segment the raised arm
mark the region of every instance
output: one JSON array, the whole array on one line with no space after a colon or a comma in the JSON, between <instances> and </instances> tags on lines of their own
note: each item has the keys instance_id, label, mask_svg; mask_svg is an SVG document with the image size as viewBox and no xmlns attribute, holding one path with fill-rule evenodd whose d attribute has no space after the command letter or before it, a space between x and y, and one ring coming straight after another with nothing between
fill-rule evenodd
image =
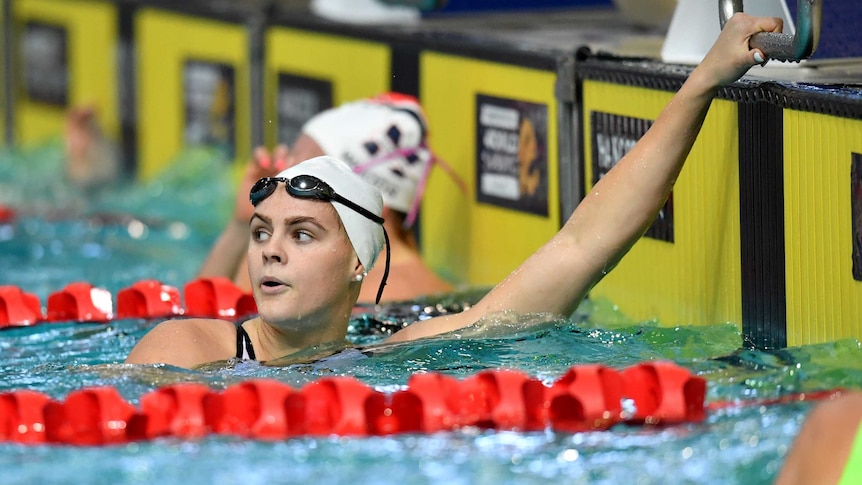
<instances>
[{"instance_id":1,"label":"raised arm","mask_svg":"<svg viewBox=\"0 0 862 485\"><path fill-rule=\"evenodd\" d=\"M641 140L593 188L557 234L472 308L462 313L416 323L393 335L389 341L410 340L454 330L471 324L487 314L503 311L522 313L552 313L567 316L572 313L589 289L611 270L648 227L664 203L696 139L713 98L720 87L735 81L752 66L765 60L764 52L749 48L749 39L755 33L764 31L779 32L783 27L780 19L753 17L739 12L732 17L703 61L692 73Z\"/></svg>"}]
</instances>

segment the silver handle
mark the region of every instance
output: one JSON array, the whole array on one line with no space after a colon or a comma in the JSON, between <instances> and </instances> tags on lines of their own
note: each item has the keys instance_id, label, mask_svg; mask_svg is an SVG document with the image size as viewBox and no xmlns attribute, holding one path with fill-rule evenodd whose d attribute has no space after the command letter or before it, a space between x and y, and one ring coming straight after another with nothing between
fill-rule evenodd
<instances>
[{"instance_id":1,"label":"silver handle","mask_svg":"<svg viewBox=\"0 0 862 485\"><path fill-rule=\"evenodd\" d=\"M763 32L753 35L749 43L752 48L757 48L764 52L769 58L784 61L798 61L810 57L814 52L819 41L822 15L822 0L797 0L796 35ZM743 0L719 0L719 15L722 29L733 14L743 11Z\"/></svg>"}]
</instances>

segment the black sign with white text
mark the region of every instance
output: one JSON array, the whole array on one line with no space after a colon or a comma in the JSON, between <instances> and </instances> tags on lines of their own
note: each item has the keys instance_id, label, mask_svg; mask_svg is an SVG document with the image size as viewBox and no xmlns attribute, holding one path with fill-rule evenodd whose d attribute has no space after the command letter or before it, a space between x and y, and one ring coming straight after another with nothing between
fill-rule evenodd
<instances>
[{"instance_id":1,"label":"black sign with white text","mask_svg":"<svg viewBox=\"0 0 862 485\"><path fill-rule=\"evenodd\" d=\"M277 106L278 128L278 142L290 145L294 143L301 133L303 125L311 118L322 111L333 107L332 82L284 73L279 73L278 80Z\"/></svg>"},{"instance_id":2,"label":"black sign with white text","mask_svg":"<svg viewBox=\"0 0 862 485\"><path fill-rule=\"evenodd\" d=\"M548 171L547 150L548 110L546 105L484 95L476 95L476 155L477 201L543 216L548 216Z\"/></svg>"},{"instance_id":3,"label":"black sign with white text","mask_svg":"<svg viewBox=\"0 0 862 485\"><path fill-rule=\"evenodd\" d=\"M622 116L613 114L593 111L589 114L592 130L592 182L594 186L603 176L609 172L649 129L653 122L652 120ZM671 192L665 204L650 227L644 235L651 238L669 242L674 242L673 207L673 192Z\"/></svg>"},{"instance_id":4,"label":"black sign with white text","mask_svg":"<svg viewBox=\"0 0 862 485\"><path fill-rule=\"evenodd\" d=\"M28 22L24 28L20 43L20 54L22 69L22 83L27 96L30 100L64 107L68 105L69 91L69 72L67 31L64 27L34 22Z\"/></svg>"},{"instance_id":5,"label":"black sign with white text","mask_svg":"<svg viewBox=\"0 0 862 485\"><path fill-rule=\"evenodd\" d=\"M221 150L229 161L235 157L236 108L235 79L235 68L230 65L199 60L187 60L183 67L183 97L185 117L184 140L187 144L212 146Z\"/></svg>"}]
</instances>

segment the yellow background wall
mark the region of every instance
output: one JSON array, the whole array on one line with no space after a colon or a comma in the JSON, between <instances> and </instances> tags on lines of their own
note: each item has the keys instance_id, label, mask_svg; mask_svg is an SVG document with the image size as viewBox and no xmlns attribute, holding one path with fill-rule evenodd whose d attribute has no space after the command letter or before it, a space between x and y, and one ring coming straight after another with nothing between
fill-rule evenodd
<instances>
[{"instance_id":1,"label":"yellow background wall","mask_svg":"<svg viewBox=\"0 0 862 485\"><path fill-rule=\"evenodd\" d=\"M138 111L139 177L149 178L164 168L183 146L184 119L183 84L183 65L185 60L192 59L232 65L235 73L235 142L237 162L244 162L250 153L249 48L249 37L244 25L187 16L154 9L142 9L136 13L135 23L136 43L138 49L137 76L138 92L137 107Z\"/></svg>"},{"instance_id":2,"label":"yellow background wall","mask_svg":"<svg viewBox=\"0 0 862 485\"><path fill-rule=\"evenodd\" d=\"M673 190L674 243L648 238L641 238L622 261L591 292L592 297L607 298L618 305L623 313L638 320L657 319L664 325L742 322L741 295L737 110L733 102L715 100L712 105L700 135ZM674 93L586 80L583 85L584 141L586 192L592 187L592 146L590 112L595 111L655 120Z\"/></svg>"},{"instance_id":3,"label":"yellow background wall","mask_svg":"<svg viewBox=\"0 0 862 485\"><path fill-rule=\"evenodd\" d=\"M119 132L117 62L117 9L111 2L83 0L73 2L58 0L16 0L11 4L14 23L21 27L30 20L66 28L69 69L69 103L71 107L89 105L97 110L101 124L107 136L115 138ZM15 120L16 142L26 145L57 137L64 129L66 108L28 100L20 87L16 92Z\"/></svg>"},{"instance_id":4,"label":"yellow background wall","mask_svg":"<svg viewBox=\"0 0 862 485\"><path fill-rule=\"evenodd\" d=\"M852 273L852 228L850 167L852 153L862 153L862 121L791 110L784 111L784 140L785 162L784 169L788 344L792 346L862 336L862 283L854 279Z\"/></svg>"},{"instance_id":5,"label":"yellow background wall","mask_svg":"<svg viewBox=\"0 0 862 485\"><path fill-rule=\"evenodd\" d=\"M430 265L451 280L476 285L492 285L498 283L559 229L559 202L557 108L554 92L556 73L426 51L420 56L421 97L431 127L430 142L432 149L453 168L468 185L470 192L465 195L446 173L438 168L432 171L422 208L421 234L424 257ZM476 202L476 94L509 98L548 105L547 155L549 217L543 217Z\"/></svg>"},{"instance_id":6,"label":"yellow background wall","mask_svg":"<svg viewBox=\"0 0 862 485\"><path fill-rule=\"evenodd\" d=\"M266 139L269 146L283 140L276 140L277 113L275 109L278 74L282 72L328 81L332 83L334 105L382 93L389 90L391 56L389 47L384 44L290 28L274 27L267 30L265 43L266 48L265 102L264 106Z\"/></svg>"},{"instance_id":7,"label":"yellow background wall","mask_svg":"<svg viewBox=\"0 0 862 485\"><path fill-rule=\"evenodd\" d=\"M6 123L7 109L5 96L9 75L4 73L4 75L0 76L0 146L5 145L6 143ZM5 69L6 55L5 56L6 48L4 36L0 36L0 66L4 66L3 69ZM5 10L5 3L0 1L0 25L5 25L5 17L7 13Z\"/></svg>"}]
</instances>

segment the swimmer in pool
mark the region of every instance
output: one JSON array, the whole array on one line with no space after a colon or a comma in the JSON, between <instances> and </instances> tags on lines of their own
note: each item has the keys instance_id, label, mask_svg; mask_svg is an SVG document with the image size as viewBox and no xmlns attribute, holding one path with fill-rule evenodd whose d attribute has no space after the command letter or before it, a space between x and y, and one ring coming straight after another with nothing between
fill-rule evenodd
<instances>
[{"instance_id":1,"label":"swimmer in pool","mask_svg":"<svg viewBox=\"0 0 862 485\"><path fill-rule=\"evenodd\" d=\"M814 484L831 485L835 484L848 485L862 483L862 392L855 391L816 405L807 417L787 456L784 464L775 483L777 485L793 485Z\"/></svg>"},{"instance_id":2,"label":"swimmer in pool","mask_svg":"<svg viewBox=\"0 0 862 485\"><path fill-rule=\"evenodd\" d=\"M264 148L257 148L238 191L233 217L225 227L199 271L198 277L229 276L244 291L252 290L245 258L249 240L249 222L254 210L248 199L248 191L257 180L316 156L329 155L345 161L358 173L382 193L384 204L382 215L390 241L391 268L383 301L403 301L426 295L452 291L452 286L427 267L421 258L412 228L429 171L436 162L448 170L446 165L436 160L427 143L427 124L422 108L414 97L396 93L387 93L375 97L347 103L314 116L303 127L301 134L290 151L284 144L270 153ZM374 302L379 284L383 277L383 266L369 268L358 302Z\"/></svg>"},{"instance_id":3,"label":"swimmer in pool","mask_svg":"<svg viewBox=\"0 0 862 485\"><path fill-rule=\"evenodd\" d=\"M366 277L385 244L381 193L341 161L325 155L294 165L273 178L260 179L249 192L254 211L250 221L250 240L247 252L249 275L259 315L236 326L232 321L212 319L169 320L158 325L139 341L127 358L126 363L164 363L188 368L236 357L270 361L316 349L332 350L351 346L346 337L349 319ZM695 140L717 89L740 78L753 65L766 61L765 53L749 47L749 37L760 31L781 32L782 20L737 13L731 18L700 65L691 74L642 139L595 185L556 235L472 307L464 311L414 323L388 337L385 343L411 341L465 328L487 316L503 313L571 315L590 288L609 271L646 230L667 198Z\"/></svg>"},{"instance_id":4,"label":"swimmer in pool","mask_svg":"<svg viewBox=\"0 0 862 485\"><path fill-rule=\"evenodd\" d=\"M98 120L96 109L90 106L73 108L67 113L66 120L65 136L67 161L65 168L67 179L75 185L85 190L92 190L109 184L116 181L121 175L118 148L104 134Z\"/></svg>"}]
</instances>

